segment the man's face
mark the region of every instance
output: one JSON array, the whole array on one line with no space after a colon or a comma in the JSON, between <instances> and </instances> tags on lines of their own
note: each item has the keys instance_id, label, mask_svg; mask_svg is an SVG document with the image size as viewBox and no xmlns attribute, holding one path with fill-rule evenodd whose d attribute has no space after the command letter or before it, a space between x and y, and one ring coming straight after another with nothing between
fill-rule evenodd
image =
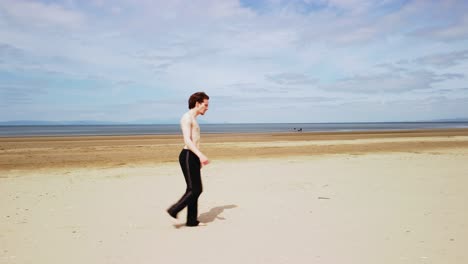
<instances>
[{"instance_id":1,"label":"man's face","mask_svg":"<svg viewBox=\"0 0 468 264\"><path fill-rule=\"evenodd\" d=\"M208 99L204 99L203 103L197 103L198 105L198 112L202 115L204 115L208 109L209 105L209 101Z\"/></svg>"}]
</instances>

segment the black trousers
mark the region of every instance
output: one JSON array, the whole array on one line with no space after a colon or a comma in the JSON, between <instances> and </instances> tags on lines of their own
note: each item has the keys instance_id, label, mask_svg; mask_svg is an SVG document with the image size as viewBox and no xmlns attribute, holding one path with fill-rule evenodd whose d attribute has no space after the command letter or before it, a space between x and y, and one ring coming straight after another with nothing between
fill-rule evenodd
<instances>
[{"instance_id":1,"label":"black trousers","mask_svg":"<svg viewBox=\"0 0 468 264\"><path fill-rule=\"evenodd\" d=\"M187 206L187 225L197 225L198 223L197 216L198 218L198 199L202 191L201 173L200 171L201 167L200 160L193 152L187 149L183 149L179 156L179 161L185 180L187 186L185 194L180 198L178 202L171 206L168 210L171 215L176 215Z\"/></svg>"}]
</instances>

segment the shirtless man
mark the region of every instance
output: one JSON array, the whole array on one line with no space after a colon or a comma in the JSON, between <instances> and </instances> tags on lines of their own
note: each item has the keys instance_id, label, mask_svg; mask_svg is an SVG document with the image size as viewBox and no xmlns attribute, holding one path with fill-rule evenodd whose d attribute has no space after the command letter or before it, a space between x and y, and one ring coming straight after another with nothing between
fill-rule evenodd
<instances>
[{"instance_id":1,"label":"shirtless man","mask_svg":"<svg viewBox=\"0 0 468 264\"><path fill-rule=\"evenodd\" d=\"M187 186L185 194L181 197L179 201L170 207L167 211L172 218L177 218L177 214L187 206L187 226L197 226L201 223L197 220L198 214L198 199L202 191L201 172L200 174L201 167L208 164L210 160L199 150L200 136L200 128L196 119L199 114L204 115L208 109L209 100L209 96L202 92L192 94L188 101L190 110L183 115L180 122L185 145L179 156L179 162L182 169Z\"/></svg>"}]
</instances>

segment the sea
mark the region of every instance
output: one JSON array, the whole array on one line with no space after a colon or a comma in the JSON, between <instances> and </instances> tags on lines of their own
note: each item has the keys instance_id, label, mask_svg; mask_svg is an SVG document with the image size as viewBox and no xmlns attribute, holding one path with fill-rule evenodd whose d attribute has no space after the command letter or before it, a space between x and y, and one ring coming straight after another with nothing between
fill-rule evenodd
<instances>
[{"instance_id":1,"label":"sea","mask_svg":"<svg viewBox=\"0 0 468 264\"><path fill-rule=\"evenodd\" d=\"M359 131L409 130L432 129L468 128L468 121L464 122L386 122L364 123L264 123L232 124L200 124L202 133L285 133L292 132L298 133L311 132L334 132ZM159 124L143 125L132 124L128 125L16 125L0 126L0 137L23 137L46 136L99 136L110 135L114 136L121 135L174 135L181 134L180 128L178 124Z\"/></svg>"}]
</instances>

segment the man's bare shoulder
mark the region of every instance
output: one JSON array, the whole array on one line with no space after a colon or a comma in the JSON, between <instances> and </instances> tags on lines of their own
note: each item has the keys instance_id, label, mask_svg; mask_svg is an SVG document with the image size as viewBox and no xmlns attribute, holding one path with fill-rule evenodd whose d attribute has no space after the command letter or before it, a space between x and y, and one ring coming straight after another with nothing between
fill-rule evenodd
<instances>
[{"instance_id":1,"label":"man's bare shoulder","mask_svg":"<svg viewBox=\"0 0 468 264\"><path fill-rule=\"evenodd\" d=\"M192 119L189 112L186 112L185 115L184 113L180 119L180 122L185 122L190 121L191 123Z\"/></svg>"},{"instance_id":2,"label":"man's bare shoulder","mask_svg":"<svg viewBox=\"0 0 468 264\"><path fill-rule=\"evenodd\" d=\"M191 117L189 112L186 112L186 113L182 115L180 122L182 124L191 124L192 122L192 117Z\"/></svg>"}]
</instances>

